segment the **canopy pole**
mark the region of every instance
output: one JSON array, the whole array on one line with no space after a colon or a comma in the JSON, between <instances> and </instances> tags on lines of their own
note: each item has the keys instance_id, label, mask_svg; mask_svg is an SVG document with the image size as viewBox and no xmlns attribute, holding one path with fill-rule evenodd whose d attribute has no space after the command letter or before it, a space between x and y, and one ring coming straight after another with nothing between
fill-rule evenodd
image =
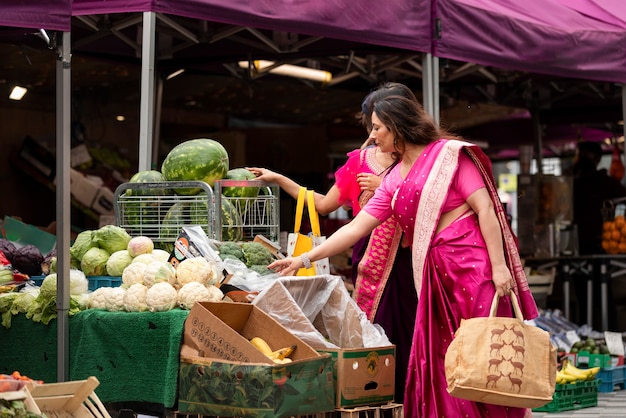
<instances>
[{"instance_id":1,"label":"canopy pole","mask_svg":"<svg viewBox=\"0 0 626 418\"><path fill-rule=\"evenodd\" d=\"M429 53L425 53L422 57L422 76L423 106L425 111L432 116L433 114L432 91L432 79L431 75L432 65L432 55Z\"/></svg>"},{"instance_id":2,"label":"canopy pole","mask_svg":"<svg viewBox=\"0 0 626 418\"><path fill-rule=\"evenodd\" d=\"M422 73L423 95L423 106L425 111L432 116L436 123L439 124L439 73L438 69L439 65L439 59L431 54L427 53L422 56Z\"/></svg>"},{"instance_id":3,"label":"canopy pole","mask_svg":"<svg viewBox=\"0 0 626 418\"><path fill-rule=\"evenodd\" d=\"M156 13L152 12L143 12L143 19L142 46L142 53L141 60L142 64L141 87L140 112L139 153L138 167L138 171L144 171L152 169L152 154L154 119L155 53L156 23Z\"/></svg>"},{"instance_id":4,"label":"canopy pole","mask_svg":"<svg viewBox=\"0 0 626 418\"><path fill-rule=\"evenodd\" d=\"M543 145L542 130L540 114L538 105L534 103L531 110L535 143L535 155L537 167L537 173L539 176L543 175L543 163L542 159L543 151Z\"/></svg>"},{"instance_id":5,"label":"canopy pole","mask_svg":"<svg viewBox=\"0 0 626 418\"><path fill-rule=\"evenodd\" d=\"M70 233L71 217L70 194L71 104L71 41L70 32L63 32L57 48L56 81L56 175L57 182L56 191L57 281L57 380L61 382L69 380L69 319L70 297L70 281L69 277L70 265Z\"/></svg>"}]
</instances>

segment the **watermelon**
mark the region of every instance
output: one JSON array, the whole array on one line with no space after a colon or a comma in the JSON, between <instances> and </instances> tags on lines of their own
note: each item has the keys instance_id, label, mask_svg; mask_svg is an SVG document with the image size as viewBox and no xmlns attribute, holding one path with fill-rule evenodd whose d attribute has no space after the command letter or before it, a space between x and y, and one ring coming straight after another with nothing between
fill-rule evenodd
<instances>
[{"instance_id":1,"label":"watermelon","mask_svg":"<svg viewBox=\"0 0 626 418\"><path fill-rule=\"evenodd\" d=\"M207 183L212 187L215 181L224 178L228 171L229 163L229 158L226 149L218 142L214 140L206 138L198 138L183 142L174 147L167 155L162 164L161 171L167 181L203 181ZM184 195L194 195L200 192L202 188L184 188L175 190L177 194Z\"/></svg>"},{"instance_id":2,"label":"watermelon","mask_svg":"<svg viewBox=\"0 0 626 418\"><path fill-rule=\"evenodd\" d=\"M143 171L140 171L134 174L129 181L129 183L162 183L167 181L164 175L160 172L156 170L147 170ZM125 193L127 195L154 196L160 196L173 195L173 190L165 188L147 188L145 189L142 188L138 189L127 189Z\"/></svg>"},{"instance_id":3,"label":"watermelon","mask_svg":"<svg viewBox=\"0 0 626 418\"><path fill-rule=\"evenodd\" d=\"M259 192L259 187L233 187L229 186L222 189L222 194L227 197L244 198L249 198L256 197ZM257 178L253 173L248 170L244 168L235 168L228 171L224 178L230 180L253 180Z\"/></svg>"},{"instance_id":4,"label":"watermelon","mask_svg":"<svg viewBox=\"0 0 626 418\"><path fill-rule=\"evenodd\" d=\"M221 235L221 241L241 241L243 238L243 230L241 217L236 207L224 196L222 196L221 203L221 220L222 224Z\"/></svg>"},{"instance_id":5,"label":"watermelon","mask_svg":"<svg viewBox=\"0 0 626 418\"><path fill-rule=\"evenodd\" d=\"M158 202L155 200L143 198L143 196L162 196L173 195L173 190L159 187L160 188L142 188L134 189L130 188L125 191L124 196L139 196L135 202L132 198L126 200L124 214L124 218L127 224L131 225L152 224L160 222ZM156 170L146 170L138 172L131 177L128 183L164 183L166 180L162 173Z\"/></svg>"}]
</instances>

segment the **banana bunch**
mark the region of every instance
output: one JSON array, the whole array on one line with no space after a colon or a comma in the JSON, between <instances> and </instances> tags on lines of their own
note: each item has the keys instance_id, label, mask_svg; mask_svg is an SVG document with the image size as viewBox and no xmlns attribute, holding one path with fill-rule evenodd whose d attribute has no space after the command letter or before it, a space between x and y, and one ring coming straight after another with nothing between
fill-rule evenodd
<instances>
[{"instance_id":1,"label":"banana bunch","mask_svg":"<svg viewBox=\"0 0 626 418\"><path fill-rule=\"evenodd\" d=\"M596 367L588 369L580 369L573 365L569 359L563 359L561 370L557 370L556 381L557 384L562 384L573 383L578 381L593 380L597 374L600 370L600 367Z\"/></svg>"},{"instance_id":2,"label":"banana bunch","mask_svg":"<svg viewBox=\"0 0 626 418\"><path fill-rule=\"evenodd\" d=\"M294 352L297 347L296 345L289 346L273 351L267 342L263 338L259 337L253 337L249 342L262 353L268 357L273 361L278 364L283 364L291 362L293 360L289 356Z\"/></svg>"}]
</instances>

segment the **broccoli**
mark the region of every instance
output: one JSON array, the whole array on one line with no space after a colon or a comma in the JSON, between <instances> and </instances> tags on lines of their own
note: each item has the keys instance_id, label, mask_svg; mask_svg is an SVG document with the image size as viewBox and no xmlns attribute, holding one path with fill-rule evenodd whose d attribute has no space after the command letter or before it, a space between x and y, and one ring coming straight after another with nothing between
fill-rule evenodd
<instances>
[{"instance_id":1,"label":"broccoli","mask_svg":"<svg viewBox=\"0 0 626 418\"><path fill-rule=\"evenodd\" d=\"M266 265L251 265L248 269L257 273L262 276L274 273L272 270L268 269Z\"/></svg>"},{"instance_id":2,"label":"broccoli","mask_svg":"<svg viewBox=\"0 0 626 418\"><path fill-rule=\"evenodd\" d=\"M242 244L242 249L244 256L244 262L248 268L249 267L255 265L262 265L266 266L275 260L272 254L266 247L261 244L257 242L247 242Z\"/></svg>"},{"instance_id":3,"label":"broccoli","mask_svg":"<svg viewBox=\"0 0 626 418\"><path fill-rule=\"evenodd\" d=\"M241 247L237 243L228 241L223 243L222 243L219 249L221 259L224 260L227 258L235 258L245 263L244 254Z\"/></svg>"}]
</instances>

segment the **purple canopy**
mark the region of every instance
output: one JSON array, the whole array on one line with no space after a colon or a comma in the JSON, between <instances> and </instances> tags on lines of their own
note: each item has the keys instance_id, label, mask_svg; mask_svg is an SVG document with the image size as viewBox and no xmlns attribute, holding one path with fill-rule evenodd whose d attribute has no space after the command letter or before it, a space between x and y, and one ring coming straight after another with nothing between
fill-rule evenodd
<instances>
[{"instance_id":1,"label":"purple canopy","mask_svg":"<svg viewBox=\"0 0 626 418\"><path fill-rule=\"evenodd\" d=\"M0 26L5 26L25 28L32 28L63 31L69 31L71 26L71 0L39 0L35 1L21 0L3 0L0 9Z\"/></svg>"},{"instance_id":2,"label":"purple canopy","mask_svg":"<svg viewBox=\"0 0 626 418\"><path fill-rule=\"evenodd\" d=\"M428 0L385 0L383 7L379 0L334 0L330 1L314 0L227 0L110 0L105 2L100 0L73 0L73 16L108 13L135 12L150 11L235 25L320 36L426 52L430 50L430 9Z\"/></svg>"},{"instance_id":3,"label":"purple canopy","mask_svg":"<svg viewBox=\"0 0 626 418\"><path fill-rule=\"evenodd\" d=\"M440 37L434 40L431 52L436 56L486 65L566 77L621 82L626 82L626 25L624 21L626 14L626 3L606 0L437 0L435 7L435 17L440 20Z\"/></svg>"}]
</instances>

